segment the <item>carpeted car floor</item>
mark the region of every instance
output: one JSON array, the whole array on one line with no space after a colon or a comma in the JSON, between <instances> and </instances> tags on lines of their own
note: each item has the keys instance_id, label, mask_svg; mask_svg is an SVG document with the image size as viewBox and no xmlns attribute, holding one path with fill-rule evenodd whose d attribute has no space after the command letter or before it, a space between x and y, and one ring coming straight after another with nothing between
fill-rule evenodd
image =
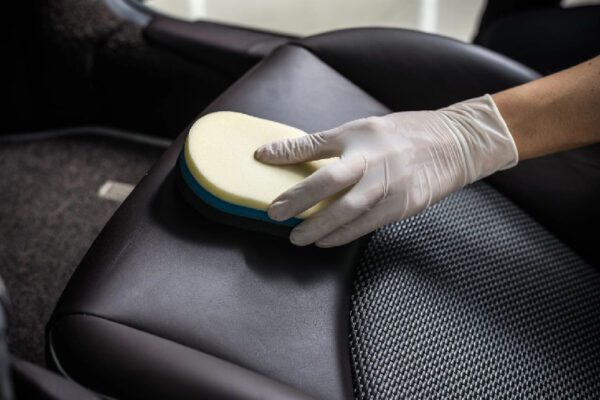
<instances>
[{"instance_id":1,"label":"carpeted car floor","mask_svg":"<svg viewBox=\"0 0 600 400\"><path fill-rule=\"evenodd\" d=\"M67 281L101 229L121 202L100 197L98 193L101 186L109 180L135 185L159 157L164 149L142 144L135 144L117 139L78 136L74 137L39 140L0 145L0 275L4 280L12 303L8 320L8 342L11 353L24 359L44 365L44 327Z\"/></svg>"}]
</instances>

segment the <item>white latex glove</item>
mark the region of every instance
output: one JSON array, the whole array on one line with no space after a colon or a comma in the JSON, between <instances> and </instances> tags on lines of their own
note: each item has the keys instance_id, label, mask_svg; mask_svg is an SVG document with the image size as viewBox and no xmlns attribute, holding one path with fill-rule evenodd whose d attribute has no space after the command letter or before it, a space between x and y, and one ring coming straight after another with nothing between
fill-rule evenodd
<instances>
[{"instance_id":1,"label":"white latex glove","mask_svg":"<svg viewBox=\"0 0 600 400\"><path fill-rule=\"evenodd\" d=\"M491 96L486 95L434 111L402 112L352 121L333 129L298 138L273 142L259 148L254 156L259 160L271 164L287 164L339 156L338 160L320 169L275 199L268 210L270 218L280 221L293 217L326 198L340 193L330 204L297 226L290 235L291 243L302 246L315 242L319 247L330 247L345 244L386 224L412 216L460 188L500 170L515 166L518 161L518 152L512 137Z\"/></svg>"}]
</instances>

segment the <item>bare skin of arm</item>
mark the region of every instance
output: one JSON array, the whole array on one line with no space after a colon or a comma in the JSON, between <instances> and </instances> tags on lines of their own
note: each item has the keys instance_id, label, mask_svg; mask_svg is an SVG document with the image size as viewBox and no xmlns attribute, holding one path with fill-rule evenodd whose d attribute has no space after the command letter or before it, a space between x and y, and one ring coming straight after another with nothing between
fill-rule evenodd
<instances>
[{"instance_id":1,"label":"bare skin of arm","mask_svg":"<svg viewBox=\"0 0 600 400\"><path fill-rule=\"evenodd\" d=\"M581 64L535 81L500 92L492 96L516 143L520 160L523 160L600 142L600 55Z\"/></svg>"}]
</instances>

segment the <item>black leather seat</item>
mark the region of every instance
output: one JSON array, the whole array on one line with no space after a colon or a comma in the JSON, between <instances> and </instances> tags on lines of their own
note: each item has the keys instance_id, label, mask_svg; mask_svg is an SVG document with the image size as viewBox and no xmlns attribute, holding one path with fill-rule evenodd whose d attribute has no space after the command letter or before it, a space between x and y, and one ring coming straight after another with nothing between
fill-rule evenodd
<instances>
[{"instance_id":1,"label":"black leather seat","mask_svg":"<svg viewBox=\"0 0 600 400\"><path fill-rule=\"evenodd\" d=\"M489 185L482 183L469 187L416 218L386 227L370 238L336 249L296 248L283 239L239 230L205 220L184 202L176 186L176 160L185 137L183 133L112 218L70 281L47 328L48 351L58 371L103 394L118 398L346 399L350 398L439 397L449 398L549 394L588 396L599 388L590 377L599 372L597 329L600 323L600 280L596 271ZM350 120L397 110L429 109L529 81L537 76L533 71L481 48L435 36L403 30L359 29L317 36L279 48L224 93L204 113L220 110L239 111L296 126L310 132L329 128Z\"/></svg>"}]
</instances>

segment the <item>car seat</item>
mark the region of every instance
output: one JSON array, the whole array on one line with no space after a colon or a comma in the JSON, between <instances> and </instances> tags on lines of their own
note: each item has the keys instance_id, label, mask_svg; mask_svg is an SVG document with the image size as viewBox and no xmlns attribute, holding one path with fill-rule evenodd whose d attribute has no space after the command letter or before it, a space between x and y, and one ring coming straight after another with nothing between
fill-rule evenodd
<instances>
[{"instance_id":1,"label":"car seat","mask_svg":"<svg viewBox=\"0 0 600 400\"><path fill-rule=\"evenodd\" d=\"M600 336L600 276L597 270L489 183L476 182L413 218L383 227L374 234L337 249L296 248L286 240L211 222L187 205L178 190L176 161L186 135L184 131L110 220L72 277L47 327L47 350L55 369L94 391L114 398L177 399L349 399L524 397L594 398L600 391ZM279 47L220 96L202 114L222 110L237 111L285 123L312 132L330 128L353 119L405 110L430 109L524 83L539 76L532 70L483 48L438 36L399 29L354 29L315 36Z\"/></svg>"}]
</instances>

